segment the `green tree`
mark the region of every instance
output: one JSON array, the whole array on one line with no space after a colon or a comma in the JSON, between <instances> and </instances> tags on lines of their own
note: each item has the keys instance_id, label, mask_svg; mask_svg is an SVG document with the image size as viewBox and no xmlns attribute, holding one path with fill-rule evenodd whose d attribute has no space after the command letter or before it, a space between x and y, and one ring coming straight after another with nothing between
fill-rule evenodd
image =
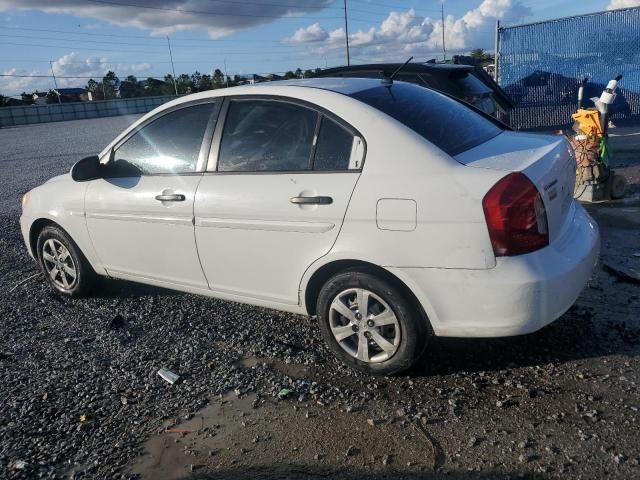
<instances>
[{"instance_id":1,"label":"green tree","mask_svg":"<svg viewBox=\"0 0 640 480\"><path fill-rule=\"evenodd\" d=\"M215 69L212 77L213 87L214 88L219 88L224 87L225 83L224 75L220 69Z\"/></svg>"},{"instance_id":2,"label":"green tree","mask_svg":"<svg viewBox=\"0 0 640 480\"><path fill-rule=\"evenodd\" d=\"M188 94L194 92L192 80L190 76L186 74L182 74L177 77L176 82L178 93L180 95Z\"/></svg>"},{"instance_id":3,"label":"green tree","mask_svg":"<svg viewBox=\"0 0 640 480\"><path fill-rule=\"evenodd\" d=\"M105 99L111 99L116 98L118 93L118 89L120 82L116 74L112 71L108 71L104 76L102 80L102 84L104 96Z\"/></svg>"},{"instance_id":4,"label":"green tree","mask_svg":"<svg viewBox=\"0 0 640 480\"><path fill-rule=\"evenodd\" d=\"M297 77L293 71L287 71L284 76L284 79L293 79Z\"/></svg>"},{"instance_id":5,"label":"green tree","mask_svg":"<svg viewBox=\"0 0 640 480\"><path fill-rule=\"evenodd\" d=\"M195 92L201 91L202 75L200 72L196 71L190 77L192 88L192 90Z\"/></svg>"},{"instance_id":6,"label":"green tree","mask_svg":"<svg viewBox=\"0 0 640 480\"><path fill-rule=\"evenodd\" d=\"M26 92L22 92L21 97L22 100L25 104L30 105L34 104L35 102L33 98L33 94L27 94Z\"/></svg>"},{"instance_id":7,"label":"green tree","mask_svg":"<svg viewBox=\"0 0 640 480\"><path fill-rule=\"evenodd\" d=\"M104 99L102 87L102 84L93 79L90 79L87 84L85 88L88 92L91 92L92 100L100 100Z\"/></svg>"},{"instance_id":8,"label":"green tree","mask_svg":"<svg viewBox=\"0 0 640 480\"><path fill-rule=\"evenodd\" d=\"M481 48L472 49L469 55L472 59L480 65L483 66L487 64L493 63L494 58L493 55L487 52Z\"/></svg>"},{"instance_id":9,"label":"green tree","mask_svg":"<svg viewBox=\"0 0 640 480\"><path fill-rule=\"evenodd\" d=\"M308 69L304 71L304 78L310 78L314 76L314 72L312 70Z\"/></svg>"},{"instance_id":10,"label":"green tree","mask_svg":"<svg viewBox=\"0 0 640 480\"><path fill-rule=\"evenodd\" d=\"M211 76L211 75L206 74L202 74L199 85L199 91L204 91L213 89L213 82Z\"/></svg>"},{"instance_id":11,"label":"green tree","mask_svg":"<svg viewBox=\"0 0 640 480\"><path fill-rule=\"evenodd\" d=\"M164 86L163 81L149 77L145 82L144 91L144 96L156 96L163 95L163 90Z\"/></svg>"},{"instance_id":12,"label":"green tree","mask_svg":"<svg viewBox=\"0 0 640 480\"><path fill-rule=\"evenodd\" d=\"M138 97L143 95L143 90L140 86L136 77L130 74L120 85L119 92L120 90L120 97L125 98L133 98Z\"/></svg>"},{"instance_id":13,"label":"green tree","mask_svg":"<svg viewBox=\"0 0 640 480\"><path fill-rule=\"evenodd\" d=\"M294 73L296 78L303 78L303 73L301 69L299 68L297 68Z\"/></svg>"},{"instance_id":14,"label":"green tree","mask_svg":"<svg viewBox=\"0 0 640 480\"><path fill-rule=\"evenodd\" d=\"M176 84L174 84L174 78L171 74L167 74L164 78L164 82L165 82L161 89L161 95L175 95Z\"/></svg>"},{"instance_id":15,"label":"green tree","mask_svg":"<svg viewBox=\"0 0 640 480\"><path fill-rule=\"evenodd\" d=\"M55 104L60 103L59 97L57 93L50 89L46 96L46 100L45 100L47 104Z\"/></svg>"}]
</instances>

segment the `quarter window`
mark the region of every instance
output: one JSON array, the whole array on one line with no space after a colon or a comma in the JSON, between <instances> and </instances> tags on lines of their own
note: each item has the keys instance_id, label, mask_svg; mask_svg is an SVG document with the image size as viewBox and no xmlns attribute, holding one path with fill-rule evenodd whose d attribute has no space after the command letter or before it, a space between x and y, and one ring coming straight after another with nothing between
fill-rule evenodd
<instances>
[{"instance_id":1,"label":"quarter window","mask_svg":"<svg viewBox=\"0 0 640 480\"><path fill-rule=\"evenodd\" d=\"M115 150L113 160L107 166L110 176L135 176L157 174L175 174L195 172L198 159L205 131L213 109L214 103L207 103L183 108L163 115L141 129Z\"/></svg>"},{"instance_id":2,"label":"quarter window","mask_svg":"<svg viewBox=\"0 0 640 480\"><path fill-rule=\"evenodd\" d=\"M352 134L332 120L326 117L323 117L318 137L314 165L314 170L345 170L349 168L349 164L354 138Z\"/></svg>"},{"instance_id":3,"label":"quarter window","mask_svg":"<svg viewBox=\"0 0 640 480\"><path fill-rule=\"evenodd\" d=\"M264 100L231 101L222 137L218 162L218 171L301 171L310 169L313 141L319 113L292 103Z\"/></svg>"}]
</instances>

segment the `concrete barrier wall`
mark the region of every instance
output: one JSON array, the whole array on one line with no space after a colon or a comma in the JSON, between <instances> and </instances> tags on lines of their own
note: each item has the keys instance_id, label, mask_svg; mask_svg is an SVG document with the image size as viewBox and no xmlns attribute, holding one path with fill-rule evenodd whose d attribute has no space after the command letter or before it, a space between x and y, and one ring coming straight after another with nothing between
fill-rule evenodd
<instances>
[{"instance_id":1,"label":"concrete barrier wall","mask_svg":"<svg viewBox=\"0 0 640 480\"><path fill-rule=\"evenodd\" d=\"M155 96L145 97L96 101L90 102L79 102L56 104L7 107L0 108L0 128L20 125L102 117L145 113L168 101L173 100L176 96Z\"/></svg>"}]
</instances>

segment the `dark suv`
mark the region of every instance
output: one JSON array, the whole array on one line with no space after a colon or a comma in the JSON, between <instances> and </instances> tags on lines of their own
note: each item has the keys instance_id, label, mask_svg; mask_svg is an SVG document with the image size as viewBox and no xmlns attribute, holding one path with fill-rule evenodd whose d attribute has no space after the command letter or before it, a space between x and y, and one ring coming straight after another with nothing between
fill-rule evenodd
<instances>
[{"instance_id":1,"label":"dark suv","mask_svg":"<svg viewBox=\"0 0 640 480\"><path fill-rule=\"evenodd\" d=\"M513 104L507 95L501 88L482 68L466 65L426 63L409 63L396 75L395 79L420 85L440 91L464 101L484 112L495 117L503 118L513 108ZM402 63L387 63L385 64L370 64L346 66L326 69L320 72L315 76L326 77L351 77L382 78L390 76Z\"/></svg>"}]
</instances>

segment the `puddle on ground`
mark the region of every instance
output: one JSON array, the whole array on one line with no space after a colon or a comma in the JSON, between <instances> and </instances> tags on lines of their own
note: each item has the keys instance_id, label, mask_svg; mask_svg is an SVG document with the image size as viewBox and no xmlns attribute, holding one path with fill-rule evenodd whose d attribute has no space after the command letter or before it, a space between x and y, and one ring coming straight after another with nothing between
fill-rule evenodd
<instances>
[{"instance_id":1,"label":"puddle on ground","mask_svg":"<svg viewBox=\"0 0 640 480\"><path fill-rule=\"evenodd\" d=\"M297 402L293 399L257 401L255 394L239 398L234 394L228 394L216 400L189 419L176 424L169 422L145 443L143 455L127 469L127 473L140 475L144 479L169 480L216 473L245 472L257 468L285 475L292 467L338 471L351 468L367 472L383 472L396 471L418 472L433 467L435 446L414 426L389 419L370 425L364 411L349 413L336 409Z\"/></svg>"}]
</instances>

